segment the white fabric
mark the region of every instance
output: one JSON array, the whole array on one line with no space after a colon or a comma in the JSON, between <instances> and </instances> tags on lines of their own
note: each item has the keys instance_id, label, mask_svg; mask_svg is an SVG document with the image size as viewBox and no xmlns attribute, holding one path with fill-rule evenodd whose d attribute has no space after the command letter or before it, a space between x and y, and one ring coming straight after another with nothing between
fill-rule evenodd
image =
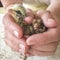
<instances>
[{"instance_id":1,"label":"white fabric","mask_svg":"<svg viewBox=\"0 0 60 60\"><path fill-rule=\"evenodd\" d=\"M43 7L47 6L48 7L50 3L50 0L23 0L24 7L27 8L32 9L34 11L41 10L41 8L44 9L46 9Z\"/></svg>"},{"instance_id":2,"label":"white fabric","mask_svg":"<svg viewBox=\"0 0 60 60\"><path fill-rule=\"evenodd\" d=\"M50 0L22 0L25 2L23 3L32 4L41 5L39 4L44 3L49 4L50 2Z\"/></svg>"},{"instance_id":3,"label":"white fabric","mask_svg":"<svg viewBox=\"0 0 60 60\"><path fill-rule=\"evenodd\" d=\"M10 48L5 44L4 39L4 28L2 22L3 14L0 14L0 60L21 60L20 57L19 53L12 51L11 48ZM55 55L53 56L44 56L46 57L41 56L37 56L27 57L27 59L25 60L60 60L60 44L59 44Z\"/></svg>"}]
</instances>

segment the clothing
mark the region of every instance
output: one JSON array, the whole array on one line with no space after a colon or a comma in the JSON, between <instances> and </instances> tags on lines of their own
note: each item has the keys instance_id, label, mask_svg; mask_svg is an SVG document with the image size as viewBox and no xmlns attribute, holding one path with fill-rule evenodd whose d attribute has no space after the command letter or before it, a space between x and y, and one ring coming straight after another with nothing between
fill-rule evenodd
<instances>
[{"instance_id":1,"label":"clothing","mask_svg":"<svg viewBox=\"0 0 60 60\"><path fill-rule=\"evenodd\" d=\"M50 2L50 0L22 0L25 2L23 3L32 4L41 5L39 4L44 3L49 4Z\"/></svg>"},{"instance_id":2,"label":"clothing","mask_svg":"<svg viewBox=\"0 0 60 60\"><path fill-rule=\"evenodd\" d=\"M42 9L46 9L46 7L50 4L50 0L23 0L23 3L25 8L29 8L33 10L34 11L36 11Z\"/></svg>"}]
</instances>

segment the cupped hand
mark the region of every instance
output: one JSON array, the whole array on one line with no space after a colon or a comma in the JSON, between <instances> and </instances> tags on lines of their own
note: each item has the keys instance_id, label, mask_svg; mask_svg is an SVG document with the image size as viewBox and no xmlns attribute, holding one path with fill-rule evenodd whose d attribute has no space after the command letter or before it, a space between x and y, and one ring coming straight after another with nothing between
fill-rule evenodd
<instances>
[{"instance_id":1,"label":"cupped hand","mask_svg":"<svg viewBox=\"0 0 60 60\"><path fill-rule=\"evenodd\" d=\"M26 37L25 39L26 35L24 38L23 33L23 31L21 27L16 23L14 19L9 13L10 12L6 13L3 19L3 22L5 30L5 40L6 44L12 48L13 50L24 53L25 52L26 53L28 49L28 47L26 43ZM29 9L26 10L27 16L25 20L25 22L27 18L28 19L27 24L28 22L31 23L31 21L33 18L32 19L33 15L33 14L31 10ZM26 48L26 49L25 50L25 48Z\"/></svg>"},{"instance_id":2,"label":"cupped hand","mask_svg":"<svg viewBox=\"0 0 60 60\"><path fill-rule=\"evenodd\" d=\"M28 46L29 44L30 48L28 54L28 55L32 56L36 56L34 55L39 56L44 56L53 55L55 52L57 48L58 43L60 38L59 35L59 20L58 20L48 11L38 11L36 15L42 19L44 24L48 29L47 31L42 33L36 34L33 35L28 38L27 38L26 42Z\"/></svg>"}]
</instances>

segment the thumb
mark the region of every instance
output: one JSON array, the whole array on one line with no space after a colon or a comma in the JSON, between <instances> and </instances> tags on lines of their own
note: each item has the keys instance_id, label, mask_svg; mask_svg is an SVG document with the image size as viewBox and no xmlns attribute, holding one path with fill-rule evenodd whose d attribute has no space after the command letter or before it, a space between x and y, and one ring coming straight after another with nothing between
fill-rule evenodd
<instances>
[{"instance_id":1,"label":"thumb","mask_svg":"<svg viewBox=\"0 0 60 60\"><path fill-rule=\"evenodd\" d=\"M48 11L38 11L37 13L38 17L42 18L44 25L49 28L55 28L57 25L56 21L53 17L51 13Z\"/></svg>"}]
</instances>

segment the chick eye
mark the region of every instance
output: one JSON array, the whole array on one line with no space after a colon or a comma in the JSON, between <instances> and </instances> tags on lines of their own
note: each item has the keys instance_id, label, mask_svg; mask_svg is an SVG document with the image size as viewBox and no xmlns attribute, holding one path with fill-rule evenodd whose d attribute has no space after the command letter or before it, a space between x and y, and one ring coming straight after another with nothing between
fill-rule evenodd
<instances>
[{"instance_id":1,"label":"chick eye","mask_svg":"<svg viewBox=\"0 0 60 60\"><path fill-rule=\"evenodd\" d=\"M17 16L20 16L18 17L22 16L22 13L20 11L15 11Z\"/></svg>"}]
</instances>

